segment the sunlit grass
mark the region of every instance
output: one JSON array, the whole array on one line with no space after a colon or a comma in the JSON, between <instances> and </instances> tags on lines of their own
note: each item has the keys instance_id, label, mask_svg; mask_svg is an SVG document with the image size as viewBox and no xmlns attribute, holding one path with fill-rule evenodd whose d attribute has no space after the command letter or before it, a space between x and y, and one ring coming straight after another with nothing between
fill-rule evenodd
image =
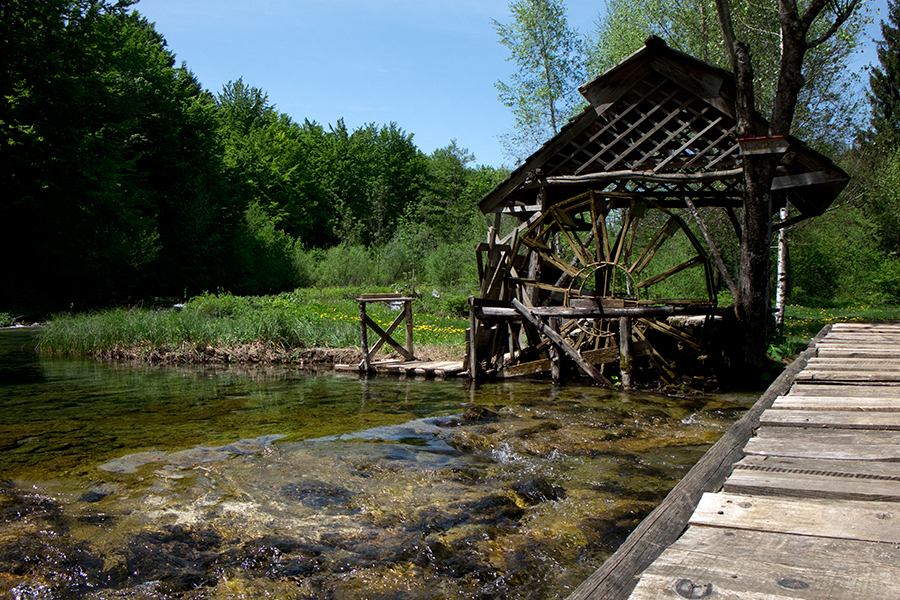
<instances>
[{"instance_id":1,"label":"sunlit grass","mask_svg":"<svg viewBox=\"0 0 900 600\"><path fill-rule=\"evenodd\" d=\"M241 297L224 294L207 294L191 299L182 308L150 309L140 308L118 309L88 314L56 315L48 323L41 335L40 346L43 352L51 354L90 355L107 353L117 348L174 349L224 348L257 343L272 345L286 350L299 348L322 347L329 348L360 347L359 311L357 302L358 290L330 288L321 290L300 290L275 296ZM418 346L456 346L464 344L467 320L414 310L414 343ZM385 330L399 313L386 304L376 303L368 305L368 315ZM402 345L405 340L405 325L394 330L393 337Z\"/></svg>"},{"instance_id":2,"label":"sunlit grass","mask_svg":"<svg viewBox=\"0 0 900 600\"><path fill-rule=\"evenodd\" d=\"M784 343L790 354L799 354L810 342L827 324L839 322L900 321L900 306L872 306L861 304L832 308L823 308L805 307L797 305L789 305L785 307Z\"/></svg>"}]
</instances>

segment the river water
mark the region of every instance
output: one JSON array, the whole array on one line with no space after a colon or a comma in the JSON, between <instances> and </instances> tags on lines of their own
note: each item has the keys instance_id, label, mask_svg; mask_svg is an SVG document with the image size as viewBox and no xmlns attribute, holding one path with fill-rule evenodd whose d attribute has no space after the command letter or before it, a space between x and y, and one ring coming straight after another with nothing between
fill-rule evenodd
<instances>
[{"instance_id":1,"label":"river water","mask_svg":"<svg viewBox=\"0 0 900 600\"><path fill-rule=\"evenodd\" d=\"M752 395L669 397L647 393L623 393L576 385L555 388L546 382L503 382L471 386L465 380L433 381L317 374L293 368L186 368L108 364L90 360L41 358L33 352L34 330L0 330L0 597L20 599L298 599L371 600L564 598L593 572L705 451L757 399Z\"/></svg>"}]
</instances>

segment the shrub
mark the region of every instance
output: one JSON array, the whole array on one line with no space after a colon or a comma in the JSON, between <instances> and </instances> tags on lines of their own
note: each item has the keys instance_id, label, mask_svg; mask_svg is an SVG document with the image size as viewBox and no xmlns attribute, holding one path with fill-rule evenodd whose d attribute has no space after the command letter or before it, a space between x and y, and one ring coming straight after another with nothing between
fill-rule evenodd
<instances>
[{"instance_id":1,"label":"shrub","mask_svg":"<svg viewBox=\"0 0 900 600\"><path fill-rule=\"evenodd\" d=\"M886 302L894 304L900 303L900 261L896 258L889 258L884 261L875 273L873 277L874 282L878 289L883 295Z\"/></svg>"},{"instance_id":2,"label":"shrub","mask_svg":"<svg viewBox=\"0 0 900 600\"><path fill-rule=\"evenodd\" d=\"M474 289L478 284L478 278L475 251L470 243L464 243L442 244L424 258L425 280L444 289L455 289L463 287Z\"/></svg>"},{"instance_id":3,"label":"shrub","mask_svg":"<svg viewBox=\"0 0 900 600\"><path fill-rule=\"evenodd\" d=\"M314 280L316 285L320 287L328 287L332 286L341 287L376 284L374 262L365 247L360 245L349 246L343 244L326 250L314 271Z\"/></svg>"},{"instance_id":4,"label":"shrub","mask_svg":"<svg viewBox=\"0 0 900 600\"><path fill-rule=\"evenodd\" d=\"M214 318L222 318L235 316L248 312L250 308L250 303L247 297L234 296L229 293L224 293L212 294L205 291L202 295L194 297L185 305L184 310L189 311L195 311L200 313L207 317Z\"/></svg>"},{"instance_id":5,"label":"shrub","mask_svg":"<svg viewBox=\"0 0 900 600\"><path fill-rule=\"evenodd\" d=\"M246 211L244 227L235 243L236 258L235 262L240 275L236 287L241 293L262 294L292 289L298 286L299 280L294 261L295 255L295 240L284 231L276 228L276 221L256 202L252 202Z\"/></svg>"}]
</instances>

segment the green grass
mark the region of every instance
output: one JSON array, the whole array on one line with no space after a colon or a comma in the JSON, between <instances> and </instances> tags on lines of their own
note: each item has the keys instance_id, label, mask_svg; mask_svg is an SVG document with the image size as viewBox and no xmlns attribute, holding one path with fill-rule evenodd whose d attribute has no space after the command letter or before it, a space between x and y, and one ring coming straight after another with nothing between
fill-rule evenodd
<instances>
[{"instance_id":1,"label":"green grass","mask_svg":"<svg viewBox=\"0 0 900 600\"><path fill-rule=\"evenodd\" d=\"M900 320L900 306L880 306L852 305L824 308L805 307L796 305L788 305L785 310L785 321L783 335L774 340L770 348L770 354L774 354L773 358L785 358L795 356L804 350L810 342L826 324L838 322L859 322Z\"/></svg>"},{"instance_id":2,"label":"green grass","mask_svg":"<svg viewBox=\"0 0 900 600\"><path fill-rule=\"evenodd\" d=\"M140 308L116 309L96 313L53 316L41 334L40 347L44 353L67 355L91 355L107 353L116 349L178 349L226 348L255 343L269 344L285 349L317 347L338 348L359 346L360 332L358 305L355 299L363 290L338 288L302 289L274 296L244 297L227 294L205 294L189 300L182 309L157 310ZM417 346L452 346L464 344L467 320L442 314L417 301L414 306L414 341ZM397 315L385 303L369 305L368 314L385 329ZM402 344L405 338L405 329L401 327L393 335Z\"/></svg>"}]
</instances>

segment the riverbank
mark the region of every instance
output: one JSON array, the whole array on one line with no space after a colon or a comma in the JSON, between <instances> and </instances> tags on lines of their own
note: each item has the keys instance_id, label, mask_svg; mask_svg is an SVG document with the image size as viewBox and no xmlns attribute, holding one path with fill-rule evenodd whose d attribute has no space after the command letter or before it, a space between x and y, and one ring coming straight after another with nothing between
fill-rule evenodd
<instances>
[{"instance_id":1,"label":"riverbank","mask_svg":"<svg viewBox=\"0 0 900 600\"><path fill-rule=\"evenodd\" d=\"M175 365L224 364L295 365L305 367L328 367L338 364L357 364L363 359L361 349L344 347L340 348L317 347L313 348L292 348L282 347L269 343L256 342L227 347L181 345L177 347L163 347L140 346L128 348L118 347L92 353L91 357L101 360L108 360ZM417 357L426 361L462 360L465 346L423 346L416 348ZM388 354L376 354L377 359L390 358Z\"/></svg>"},{"instance_id":2,"label":"riverbank","mask_svg":"<svg viewBox=\"0 0 900 600\"><path fill-rule=\"evenodd\" d=\"M372 289L326 288L322 289L302 289L272 296L244 297L223 293L202 295L174 305L122 308L90 313L53 315L39 334L39 349L42 354L54 356L86 356L104 360L174 364L281 364L318 366L361 361L359 318L357 296ZM464 302L428 294L416 299L413 305L416 355L423 360L459 360L464 354L467 320ZM824 308L787 306L784 335L771 338L769 354L774 361L785 363L797 355L823 326L832 322L862 320L900 320L900 307L848 306ZM368 309L368 315L386 330L397 315L397 308L375 302Z\"/></svg>"},{"instance_id":3,"label":"riverbank","mask_svg":"<svg viewBox=\"0 0 900 600\"><path fill-rule=\"evenodd\" d=\"M361 290L332 288L318 290L302 289L274 296L242 297L225 294L206 294L174 306L119 308L101 312L72 315L54 315L39 334L39 349L42 354L54 356L89 356L97 359L174 364L228 363L320 365L361 360L358 306L355 299ZM426 360L460 360L464 352L466 319L445 313L440 304L426 302L423 298L414 303L414 334L417 355ZM386 330L396 315L396 308L378 304L370 307L368 315Z\"/></svg>"}]
</instances>

